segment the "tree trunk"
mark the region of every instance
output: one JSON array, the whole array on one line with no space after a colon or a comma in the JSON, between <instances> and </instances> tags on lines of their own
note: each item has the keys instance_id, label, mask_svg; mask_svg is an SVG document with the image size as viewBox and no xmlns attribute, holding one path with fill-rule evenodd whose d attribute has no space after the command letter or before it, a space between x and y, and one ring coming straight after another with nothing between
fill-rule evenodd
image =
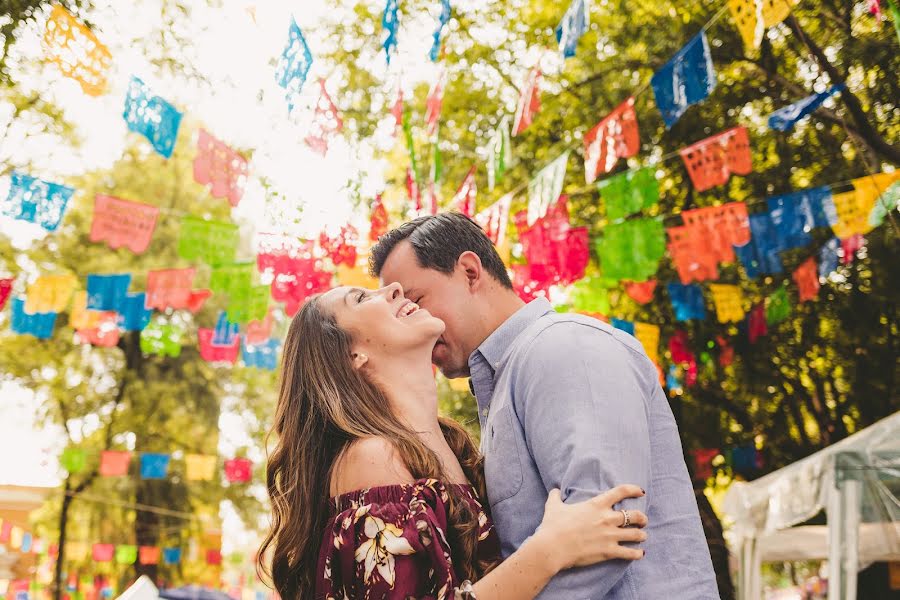
<instances>
[{"instance_id":1,"label":"tree trunk","mask_svg":"<svg viewBox=\"0 0 900 600\"><path fill-rule=\"evenodd\" d=\"M58 546L56 562L54 567L53 600L61 600L63 581L62 582L66 540L66 533L68 513L73 497L69 495L70 488L68 476L65 481L64 492L59 518L59 527Z\"/></svg>"}]
</instances>

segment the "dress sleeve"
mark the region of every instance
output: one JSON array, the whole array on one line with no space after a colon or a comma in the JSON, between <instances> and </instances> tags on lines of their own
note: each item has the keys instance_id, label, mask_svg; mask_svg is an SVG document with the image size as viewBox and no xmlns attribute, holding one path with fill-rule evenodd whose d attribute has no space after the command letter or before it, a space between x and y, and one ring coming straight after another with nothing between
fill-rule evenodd
<instances>
[{"instance_id":1,"label":"dress sleeve","mask_svg":"<svg viewBox=\"0 0 900 600\"><path fill-rule=\"evenodd\" d=\"M324 599L358 598L367 600L398 599L448 600L453 598L453 589L456 582L446 536L448 492L443 485L433 480L425 480L416 483L407 499L376 501L349 508L337 514L326 531L320 553L317 592L316 597Z\"/></svg>"}]
</instances>

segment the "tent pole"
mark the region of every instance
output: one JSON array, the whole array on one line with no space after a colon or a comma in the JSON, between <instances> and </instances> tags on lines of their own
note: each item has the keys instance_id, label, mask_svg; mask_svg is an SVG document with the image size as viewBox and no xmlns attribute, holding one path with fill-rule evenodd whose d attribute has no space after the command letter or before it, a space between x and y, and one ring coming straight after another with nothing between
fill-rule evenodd
<instances>
[{"instance_id":1,"label":"tent pole","mask_svg":"<svg viewBox=\"0 0 900 600\"><path fill-rule=\"evenodd\" d=\"M857 584L859 568L859 538L861 481L853 479L845 479L842 483L841 493L843 497L842 501L844 512L844 532L843 575L845 579L845 588L846 592L844 598L848 600L856 600L857 594Z\"/></svg>"},{"instance_id":2,"label":"tent pole","mask_svg":"<svg viewBox=\"0 0 900 600\"><path fill-rule=\"evenodd\" d=\"M833 493L829 494L826 509L826 517L827 521L829 550L828 559L828 600L842 600L842 576L841 559L843 542L842 511L843 497L840 489L836 489ZM832 480L834 488L838 488L838 482L836 476Z\"/></svg>"}]
</instances>

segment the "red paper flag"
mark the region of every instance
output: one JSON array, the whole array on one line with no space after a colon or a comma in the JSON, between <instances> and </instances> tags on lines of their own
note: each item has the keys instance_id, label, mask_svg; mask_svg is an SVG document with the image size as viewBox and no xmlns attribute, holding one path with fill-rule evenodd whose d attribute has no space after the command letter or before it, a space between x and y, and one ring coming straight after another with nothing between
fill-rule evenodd
<instances>
[{"instance_id":1,"label":"red paper flag","mask_svg":"<svg viewBox=\"0 0 900 600\"><path fill-rule=\"evenodd\" d=\"M14 280L13 278L2 278L0 281L0 310L2 310L11 294Z\"/></svg>"},{"instance_id":2,"label":"red paper flag","mask_svg":"<svg viewBox=\"0 0 900 600\"><path fill-rule=\"evenodd\" d=\"M96 562L108 562L112 561L114 553L114 545L110 544L105 544L95 543L92 547L92 559Z\"/></svg>"},{"instance_id":3,"label":"red paper flag","mask_svg":"<svg viewBox=\"0 0 900 600\"><path fill-rule=\"evenodd\" d=\"M734 348L731 346L726 338L722 336L717 336L716 341L720 348L719 363L721 367L726 367L732 364L734 360Z\"/></svg>"},{"instance_id":4,"label":"red paper flag","mask_svg":"<svg viewBox=\"0 0 900 600\"><path fill-rule=\"evenodd\" d=\"M442 71L437 80L432 87L426 101L426 111L425 116L426 124L426 128L428 135L433 135L437 129L437 126L441 115L446 75Z\"/></svg>"},{"instance_id":5,"label":"red paper flag","mask_svg":"<svg viewBox=\"0 0 900 600\"><path fill-rule=\"evenodd\" d=\"M325 291L330 287L332 274L321 269L321 262L312 255L314 243L310 241L301 243L286 237L274 235L266 235L260 242L257 257L257 262L260 273L271 274L274 278L272 282L271 293L274 300L285 303L285 310L288 316L293 316L308 296Z\"/></svg>"},{"instance_id":6,"label":"red paper flag","mask_svg":"<svg viewBox=\"0 0 900 600\"><path fill-rule=\"evenodd\" d=\"M515 219L524 256L529 263L529 269L519 268L517 272L522 287L544 292L551 285L567 285L582 278L589 259L589 247L587 227L574 228L570 226L567 205L567 196L563 195L555 204L550 207L546 215L538 220L531 226L527 226L527 211L522 211L516 215ZM525 291L526 296L532 292Z\"/></svg>"},{"instance_id":7,"label":"red paper flag","mask_svg":"<svg viewBox=\"0 0 900 600\"><path fill-rule=\"evenodd\" d=\"M412 203L416 212L418 213L422 210L421 199L418 184L410 167L407 167L406 180L406 185L409 199Z\"/></svg>"},{"instance_id":8,"label":"red paper flag","mask_svg":"<svg viewBox=\"0 0 900 600\"><path fill-rule=\"evenodd\" d=\"M224 465L226 480L232 483L246 482L250 481L252 468L252 463L249 459L243 458L235 458L224 461Z\"/></svg>"},{"instance_id":9,"label":"red paper flag","mask_svg":"<svg viewBox=\"0 0 900 600\"><path fill-rule=\"evenodd\" d=\"M320 95L316 107L310 133L305 139L305 143L313 150L323 156L327 153L329 142L335 135L342 131L343 123L336 106L327 92L324 79L319 79Z\"/></svg>"},{"instance_id":10,"label":"red paper flag","mask_svg":"<svg viewBox=\"0 0 900 600\"><path fill-rule=\"evenodd\" d=\"M495 246L502 246L505 241L509 217L510 206L513 197L512 194L507 194L490 206L475 215L474 219L482 228Z\"/></svg>"},{"instance_id":11,"label":"red paper flag","mask_svg":"<svg viewBox=\"0 0 900 600\"><path fill-rule=\"evenodd\" d=\"M232 343L228 344L213 344L212 340L215 334L215 330L206 328L198 328L198 340L201 359L211 363L218 362L226 362L234 365L237 359L240 351L240 337L236 336Z\"/></svg>"},{"instance_id":12,"label":"red paper flag","mask_svg":"<svg viewBox=\"0 0 900 600\"><path fill-rule=\"evenodd\" d=\"M512 136L517 135L524 131L532 122L535 115L541 110L540 93L540 84L542 76L541 70L536 67L530 73L521 94L515 115Z\"/></svg>"},{"instance_id":13,"label":"red paper flag","mask_svg":"<svg viewBox=\"0 0 900 600\"><path fill-rule=\"evenodd\" d=\"M477 190L475 178L476 167L473 166L467 174L453 199L453 203L461 213L471 218L474 214Z\"/></svg>"},{"instance_id":14,"label":"red paper flag","mask_svg":"<svg viewBox=\"0 0 900 600\"><path fill-rule=\"evenodd\" d=\"M767 325L764 304L760 303L752 308L748 316L747 327L748 337L751 344L755 343L760 337L767 335Z\"/></svg>"},{"instance_id":15,"label":"red paper flag","mask_svg":"<svg viewBox=\"0 0 900 600\"><path fill-rule=\"evenodd\" d=\"M320 245L325 252L331 259L335 266L345 264L351 268L355 266L357 257L357 253L358 231L351 225L347 224L342 226L338 234L331 238L325 231L321 232L319 240Z\"/></svg>"},{"instance_id":16,"label":"red paper flag","mask_svg":"<svg viewBox=\"0 0 900 600\"><path fill-rule=\"evenodd\" d=\"M395 120L394 136L396 136L398 130L402 127L403 111L403 93L402 89L398 87L397 96L396 100L392 108L391 113Z\"/></svg>"},{"instance_id":17,"label":"red paper flag","mask_svg":"<svg viewBox=\"0 0 900 600\"><path fill-rule=\"evenodd\" d=\"M370 219L369 241L376 242L380 236L387 232L388 228L389 219L387 211L382 201L382 195L378 193L373 204Z\"/></svg>"},{"instance_id":18,"label":"red paper flag","mask_svg":"<svg viewBox=\"0 0 900 600\"><path fill-rule=\"evenodd\" d=\"M653 298L657 283L657 281L653 279L643 282L625 282L625 288L626 294L641 305L649 303Z\"/></svg>"},{"instance_id":19,"label":"red paper flag","mask_svg":"<svg viewBox=\"0 0 900 600\"><path fill-rule=\"evenodd\" d=\"M157 220L159 212L159 207L139 203L104 195L96 194L94 204L94 214L89 237L91 242L105 241L113 250L125 246L136 254L141 254L148 248Z\"/></svg>"},{"instance_id":20,"label":"red paper flag","mask_svg":"<svg viewBox=\"0 0 900 600\"><path fill-rule=\"evenodd\" d=\"M147 273L145 308L163 310L168 308L179 309L188 308L191 302L192 286L195 273L195 268L152 270Z\"/></svg>"},{"instance_id":21,"label":"red paper flag","mask_svg":"<svg viewBox=\"0 0 900 600\"><path fill-rule=\"evenodd\" d=\"M248 345L258 345L267 342L271 337L273 326L273 317L272 308L269 309L264 320L253 320L248 323L245 335L245 343Z\"/></svg>"},{"instance_id":22,"label":"red paper flag","mask_svg":"<svg viewBox=\"0 0 900 600\"><path fill-rule=\"evenodd\" d=\"M695 188L699 191L704 191L727 182L731 174L748 175L752 170L752 161L748 133L745 127L736 127L700 141L679 151Z\"/></svg>"},{"instance_id":23,"label":"red paper flag","mask_svg":"<svg viewBox=\"0 0 900 600\"><path fill-rule=\"evenodd\" d=\"M193 163L193 175L196 182L211 187L210 193L213 197L227 199L232 207L237 207L242 197L249 170L249 164L246 158L201 128L198 133L197 154Z\"/></svg>"},{"instance_id":24,"label":"red paper flag","mask_svg":"<svg viewBox=\"0 0 900 600\"><path fill-rule=\"evenodd\" d=\"M209 565L221 565L222 561L221 551L217 549L207 549L206 554L206 563Z\"/></svg>"},{"instance_id":25,"label":"red paper flag","mask_svg":"<svg viewBox=\"0 0 900 600\"><path fill-rule=\"evenodd\" d=\"M120 331L117 325L118 316L113 312L105 313L97 327L76 330L76 337L79 343L88 344L99 347L113 347L118 344L120 337Z\"/></svg>"},{"instance_id":26,"label":"red paper flag","mask_svg":"<svg viewBox=\"0 0 900 600\"><path fill-rule=\"evenodd\" d=\"M816 262L814 258L810 257L799 266L793 273L793 278L798 288L800 302L813 300L817 297L820 287Z\"/></svg>"},{"instance_id":27,"label":"red paper flag","mask_svg":"<svg viewBox=\"0 0 900 600\"><path fill-rule=\"evenodd\" d=\"M686 226L666 228L669 241L667 247L682 284L687 284L693 281L713 280L718 278L718 262L717 257L693 228Z\"/></svg>"},{"instance_id":28,"label":"red paper flag","mask_svg":"<svg viewBox=\"0 0 900 600\"><path fill-rule=\"evenodd\" d=\"M694 471L694 480L702 480L709 479L713 474L711 461L720 454L719 449L696 449L690 451L694 459L695 468Z\"/></svg>"},{"instance_id":29,"label":"red paper flag","mask_svg":"<svg viewBox=\"0 0 900 600\"><path fill-rule=\"evenodd\" d=\"M586 134L584 140L585 172L586 182L590 184L597 179L598 175L609 173L620 158L627 158L633 156L638 152L640 144L638 128L634 106L635 101L633 97L629 97Z\"/></svg>"},{"instance_id":30,"label":"red paper flag","mask_svg":"<svg viewBox=\"0 0 900 600\"><path fill-rule=\"evenodd\" d=\"M842 254L842 264L847 265L852 264L858 251L864 247L865 239L862 234L855 234L847 238L841 240Z\"/></svg>"},{"instance_id":31,"label":"red paper flag","mask_svg":"<svg viewBox=\"0 0 900 600\"><path fill-rule=\"evenodd\" d=\"M207 299L212 296L212 291L207 289L202 289L198 290L192 290L189 296L187 306L187 310L192 313L196 313L200 310Z\"/></svg>"},{"instance_id":32,"label":"red paper flag","mask_svg":"<svg viewBox=\"0 0 900 600\"><path fill-rule=\"evenodd\" d=\"M102 451L99 471L102 476L123 476L127 475L131 458L131 453L126 451Z\"/></svg>"},{"instance_id":33,"label":"red paper flag","mask_svg":"<svg viewBox=\"0 0 900 600\"><path fill-rule=\"evenodd\" d=\"M159 563L161 548L154 546L139 546L139 557L138 562L142 565L154 565Z\"/></svg>"}]
</instances>

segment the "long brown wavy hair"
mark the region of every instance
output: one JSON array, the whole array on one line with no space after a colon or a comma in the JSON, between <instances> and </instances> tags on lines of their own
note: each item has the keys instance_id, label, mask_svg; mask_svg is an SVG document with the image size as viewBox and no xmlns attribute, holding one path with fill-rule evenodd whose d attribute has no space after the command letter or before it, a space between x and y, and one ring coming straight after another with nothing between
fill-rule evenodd
<instances>
[{"instance_id":1,"label":"long brown wavy hair","mask_svg":"<svg viewBox=\"0 0 900 600\"><path fill-rule=\"evenodd\" d=\"M257 555L257 571L269 578L283 600L314 598L318 552L333 505L330 498L329 486L335 462L344 450L357 439L378 436L392 441L413 477L447 480L439 457L392 413L388 400L382 390L351 364L351 335L339 327L332 315L323 310L319 296L308 300L292 320L283 350L279 397L272 431L278 438L267 464L267 489L272 505L272 524ZM452 562L460 578L475 581L494 565L477 560L479 525L477 515L451 485L447 487L450 494L447 537L452 551ZM441 418L440 425L445 438L459 460L466 476L481 497L485 497L482 459L466 431L454 421Z\"/></svg>"}]
</instances>

